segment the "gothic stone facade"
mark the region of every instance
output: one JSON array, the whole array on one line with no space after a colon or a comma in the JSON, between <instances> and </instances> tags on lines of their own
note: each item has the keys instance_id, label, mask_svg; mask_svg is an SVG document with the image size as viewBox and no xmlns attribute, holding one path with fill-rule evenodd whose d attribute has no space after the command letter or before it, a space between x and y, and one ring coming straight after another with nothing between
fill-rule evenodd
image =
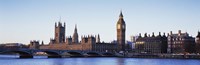
<instances>
[{"instance_id":1,"label":"gothic stone facade","mask_svg":"<svg viewBox=\"0 0 200 65\"><path fill-rule=\"evenodd\" d=\"M124 48L125 42L125 21L124 23L122 12L121 12L119 17L119 21L117 23L117 41L119 42L115 43L108 43L100 42L100 37L99 35L97 36L92 35L84 36L81 37L81 41L79 41L79 38L77 30L77 26L75 26L74 33L72 37L71 36L67 37L65 37L65 27L66 29L65 22L63 26L63 24L59 22L57 26L57 23L55 23L55 35L54 39L50 39L50 43L47 45L41 44L43 45L38 45L38 42L31 42L30 47L32 49L46 49L63 50L83 50L92 51L109 52L116 52L124 49L125 47Z\"/></svg>"}]
</instances>

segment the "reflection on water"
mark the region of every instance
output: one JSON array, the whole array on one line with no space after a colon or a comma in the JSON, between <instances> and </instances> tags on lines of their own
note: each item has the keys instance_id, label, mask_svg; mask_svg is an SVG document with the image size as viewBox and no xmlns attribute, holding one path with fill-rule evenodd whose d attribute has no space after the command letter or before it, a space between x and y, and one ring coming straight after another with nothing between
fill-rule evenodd
<instances>
[{"instance_id":1,"label":"reflection on water","mask_svg":"<svg viewBox=\"0 0 200 65\"><path fill-rule=\"evenodd\" d=\"M200 60L190 59L153 59L137 58L114 58L116 57L110 58L49 58L49 59L43 56L39 56L33 58L35 59L17 59L16 60L17 56L10 56L13 58L5 58L5 57L4 55L2 59L2 55L0 55L0 64L3 65L198 65L200 64ZM8 55L7 57L9 57Z\"/></svg>"}]
</instances>

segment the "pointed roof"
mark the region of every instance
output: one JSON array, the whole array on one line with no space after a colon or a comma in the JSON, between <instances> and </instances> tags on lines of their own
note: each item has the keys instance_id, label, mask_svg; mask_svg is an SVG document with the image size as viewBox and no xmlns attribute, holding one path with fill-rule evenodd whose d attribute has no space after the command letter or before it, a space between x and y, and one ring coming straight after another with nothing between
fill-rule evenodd
<instances>
[{"instance_id":1,"label":"pointed roof","mask_svg":"<svg viewBox=\"0 0 200 65\"><path fill-rule=\"evenodd\" d=\"M77 24L75 24L75 27L73 37L78 37L77 26Z\"/></svg>"},{"instance_id":2,"label":"pointed roof","mask_svg":"<svg viewBox=\"0 0 200 65\"><path fill-rule=\"evenodd\" d=\"M119 19L117 24L125 24L125 20L124 22L122 11L120 11Z\"/></svg>"},{"instance_id":3,"label":"pointed roof","mask_svg":"<svg viewBox=\"0 0 200 65\"><path fill-rule=\"evenodd\" d=\"M75 24L74 34L75 33L77 33L77 24Z\"/></svg>"},{"instance_id":4,"label":"pointed roof","mask_svg":"<svg viewBox=\"0 0 200 65\"><path fill-rule=\"evenodd\" d=\"M123 17L122 11L121 9L119 17Z\"/></svg>"},{"instance_id":5,"label":"pointed roof","mask_svg":"<svg viewBox=\"0 0 200 65\"><path fill-rule=\"evenodd\" d=\"M75 24L75 27L73 37L78 37L77 26L77 24Z\"/></svg>"},{"instance_id":6,"label":"pointed roof","mask_svg":"<svg viewBox=\"0 0 200 65\"><path fill-rule=\"evenodd\" d=\"M98 33L98 38L100 38L100 35Z\"/></svg>"},{"instance_id":7,"label":"pointed roof","mask_svg":"<svg viewBox=\"0 0 200 65\"><path fill-rule=\"evenodd\" d=\"M79 43L78 36L77 27L76 23L75 26L74 33L72 38L72 42L77 43Z\"/></svg>"},{"instance_id":8,"label":"pointed roof","mask_svg":"<svg viewBox=\"0 0 200 65\"><path fill-rule=\"evenodd\" d=\"M199 37L200 39L200 32L198 30L198 33L196 37Z\"/></svg>"},{"instance_id":9,"label":"pointed roof","mask_svg":"<svg viewBox=\"0 0 200 65\"><path fill-rule=\"evenodd\" d=\"M44 43L42 39L41 45L44 45Z\"/></svg>"}]
</instances>

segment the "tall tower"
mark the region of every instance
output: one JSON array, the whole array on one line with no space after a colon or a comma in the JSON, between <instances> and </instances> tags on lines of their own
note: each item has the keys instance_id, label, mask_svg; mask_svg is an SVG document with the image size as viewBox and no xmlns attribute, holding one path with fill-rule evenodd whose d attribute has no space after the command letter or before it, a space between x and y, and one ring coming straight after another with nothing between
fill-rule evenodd
<instances>
[{"instance_id":1,"label":"tall tower","mask_svg":"<svg viewBox=\"0 0 200 65\"><path fill-rule=\"evenodd\" d=\"M117 51L125 51L125 40L126 26L125 21L124 21L122 12L121 10L119 17L119 19L116 26L118 27L116 27L117 31L117 42L119 50Z\"/></svg>"},{"instance_id":2,"label":"tall tower","mask_svg":"<svg viewBox=\"0 0 200 65\"><path fill-rule=\"evenodd\" d=\"M100 43L100 35L98 34L97 38L96 36L97 42L98 43Z\"/></svg>"},{"instance_id":3,"label":"tall tower","mask_svg":"<svg viewBox=\"0 0 200 65\"><path fill-rule=\"evenodd\" d=\"M64 43L65 41L65 22L63 26L62 24L63 23L58 22L58 26L56 22L55 24L55 43Z\"/></svg>"},{"instance_id":4,"label":"tall tower","mask_svg":"<svg viewBox=\"0 0 200 65\"><path fill-rule=\"evenodd\" d=\"M195 42L199 44L200 44L200 32L198 30L198 33L196 37L196 41Z\"/></svg>"},{"instance_id":5,"label":"tall tower","mask_svg":"<svg viewBox=\"0 0 200 65\"><path fill-rule=\"evenodd\" d=\"M77 30L77 25L75 25L74 34L73 35L72 42L77 43L79 43L78 35Z\"/></svg>"}]
</instances>

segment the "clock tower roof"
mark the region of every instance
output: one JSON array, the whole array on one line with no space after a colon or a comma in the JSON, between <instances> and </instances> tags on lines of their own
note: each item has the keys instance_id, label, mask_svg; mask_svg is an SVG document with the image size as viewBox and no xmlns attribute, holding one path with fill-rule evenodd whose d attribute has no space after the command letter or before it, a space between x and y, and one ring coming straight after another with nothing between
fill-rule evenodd
<instances>
[{"instance_id":1,"label":"clock tower roof","mask_svg":"<svg viewBox=\"0 0 200 65\"><path fill-rule=\"evenodd\" d=\"M120 11L120 13L119 17L123 17L122 11Z\"/></svg>"},{"instance_id":2,"label":"clock tower roof","mask_svg":"<svg viewBox=\"0 0 200 65\"><path fill-rule=\"evenodd\" d=\"M125 24L125 20L124 22L122 11L120 11L119 19L117 23L118 24Z\"/></svg>"},{"instance_id":3,"label":"clock tower roof","mask_svg":"<svg viewBox=\"0 0 200 65\"><path fill-rule=\"evenodd\" d=\"M200 32L198 30L198 33L196 37L199 37L200 39Z\"/></svg>"}]
</instances>

